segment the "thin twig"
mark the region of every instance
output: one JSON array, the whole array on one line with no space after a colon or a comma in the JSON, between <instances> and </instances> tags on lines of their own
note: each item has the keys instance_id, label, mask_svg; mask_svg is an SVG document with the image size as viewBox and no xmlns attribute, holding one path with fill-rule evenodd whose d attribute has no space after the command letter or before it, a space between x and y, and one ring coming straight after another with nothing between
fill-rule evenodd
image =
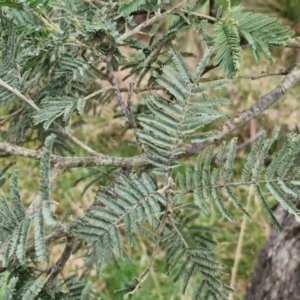
<instances>
[{"instance_id":1,"label":"thin twig","mask_svg":"<svg viewBox=\"0 0 300 300\"><path fill-rule=\"evenodd\" d=\"M137 135L137 127L133 114L131 107L131 99L128 99L129 101L126 106L125 102L122 96L117 83L116 76L115 76L112 64L112 58L113 52L111 48L108 52L107 59L106 59L108 75L110 83L111 83L114 90L115 95L123 113L126 117L134 133L137 142L139 143L139 141ZM135 88L134 87L134 82L132 82L132 86L131 89ZM130 95L130 90L129 93Z\"/></svg>"},{"instance_id":2,"label":"thin twig","mask_svg":"<svg viewBox=\"0 0 300 300\"><path fill-rule=\"evenodd\" d=\"M169 15L173 14L179 10L182 6L186 4L190 0L185 0L183 1L174 7L163 13L156 15L155 16L151 18L146 20L131 30L124 33L118 40L120 42L124 41L125 40L129 37L137 33L144 28L148 26L158 22L160 20L168 16Z\"/></svg>"},{"instance_id":3,"label":"thin twig","mask_svg":"<svg viewBox=\"0 0 300 300\"><path fill-rule=\"evenodd\" d=\"M1 86L8 90L18 97L18 98L22 100L32 107L35 110L39 110L38 106L30 99L26 97L16 89L12 87L5 82L0 78L0 86Z\"/></svg>"},{"instance_id":4,"label":"thin twig","mask_svg":"<svg viewBox=\"0 0 300 300\"><path fill-rule=\"evenodd\" d=\"M108 90L114 89L114 87L110 86L106 86L108 87L103 87L102 89L98 90L87 96L83 98L84 102L85 102L98 95L102 93L107 91Z\"/></svg>"},{"instance_id":5,"label":"thin twig","mask_svg":"<svg viewBox=\"0 0 300 300\"><path fill-rule=\"evenodd\" d=\"M67 239L65 247L63 252L61 256L57 261L52 268L48 281L47 285L51 286L54 280L57 276L63 269L66 263L69 259L72 253L75 241L75 238L71 236L67 236Z\"/></svg>"},{"instance_id":6,"label":"thin twig","mask_svg":"<svg viewBox=\"0 0 300 300\"><path fill-rule=\"evenodd\" d=\"M290 72L289 71L288 69L284 70L280 70L277 72L262 73L258 75L240 75L235 78L235 80L238 79L249 79L254 80L259 79L264 77L275 76L281 76L286 75ZM207 82L219 80L225 79L227 77L221 76L215 76L213 77L204 77L200 78L199 82Z\"/></svg>"},{"instance_id":7,"label":"thin twig","mask_svg":"<svg viewBox=\"0 0 300 300\"><path fill-rule=\"evenodd\" d=\"M24 110L24 106L22 107L16 111L8 115L0 117L0 121L4 121L13 117L19 114Z\"/></svg>"},{"instance_id":8,"label":"thin twig","mask_svg":"<svg viewBox=\"0 0 300 300\"><path fill-rule=\"evenodd\" d=\"M171 216L168 215L168 219L173 228L179 237L183 244L184 244L185 248L189 248L188 244L187 243L182 235L178 229L174 221Z\"/></svg>"},{"instance_id":9,"label":"thin twig","mask_svg":"<svg viewBox=\"0 0 300 300\"><path fill-rule=\"evenodd\" d=\"M126 107L125 102L121 94L118 86L116 77L114 73L112 62L113 51L111 48L108 52L106 60L107 68L107 69L109 80L112 86L119 105L123 113L128 119L129 123L130 122L128 112ZM133 125L132 128L134 128Z\"/></svg>"},{"instance_id":10,"label":"thin twig","mask_svg":"<svg viewBox=\"0 0 300 300\"><path fill-rule=\"evenodd\" d=\"M201 149L209 145L214 143L223 137L230 132L234 131L236 129L257 116L280 99L296 84L300 81L300 63L297 63L293 68L286 76L281 83L276 86L272 91L265 95L260 98L257 102L247 109L238 114L234 117L226 122L221 126L217 129L213 131L214 136L211 138L198 143L194 143L186 146L185 153L181 154L180 157L190 156L196 153Z\"/></svg>"},{"instance_id":11,"label":"thin twig","mask_svg":"<svg viewBox=\"0 0 300 300\"><path fill-rule=\"evenodd\" d=\"M217 22L218 20L216 18L206 15L194 12L189 12L190 14L200 18L203 19L214 22Z\"/></svg>"},{"instance_id":12,"label":"thin twig","mask_svg":"<svg viewBox=\"0 0 300 300\"><path fill-rule=\"evenodd\" d=\"M30 266L27 268L32 272L39 271L37 272L46 273L52 272L51 271L53 267L54 266L50 266L46 268L42 268Z\"/></svg>"},{"instance_id":13,"label":"thin twig","mask_svg":"<svg viewBox=\"0 0 300 300\"><path fill-rule=\"evenodd\" d=\"M149 263L147 267L141 274L139 277L139 281L135 287L132 291L128 293L128 295L132 295L140 288L142 284L147 278L154 262L159 246L161 239L161 235L167 219L168 215L168 209L167 209L164 214L164 215L156 232L156 241L152 255Z\"/></svg>"},{"instance_id":14,"label":"thin twig","mask_svg":"<svg viewBox=\"0 0 300 300\"><path fill-rule=\"evenodd\" d=\"M150 92L150 90L165 90L165 88L161 86L152 86L148 87L144 87L138 88L134 88L134 91L133 92L135 93ZM126 92L129 90L126 88L119 88L120 92Z\"/></svg>"}]
</instances>

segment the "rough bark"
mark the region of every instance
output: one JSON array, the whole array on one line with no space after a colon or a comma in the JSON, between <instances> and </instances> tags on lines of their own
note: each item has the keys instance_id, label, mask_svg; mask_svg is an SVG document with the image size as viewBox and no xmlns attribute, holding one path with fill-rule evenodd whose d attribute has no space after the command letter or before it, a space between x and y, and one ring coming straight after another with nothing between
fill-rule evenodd
<instances>
[{"instance_id":1,"label":"rough bark","mask_svg":"<svg viewBox=\"0 0 300 300\"><path fill-rule=\"evenodd\" d=\"M300 224L296 222L293 216L288 214L281 206L278 206L275 212L275 215L284 227L285 231L281 233L277 233L273 229L258 258L257 264L254 271L252 279L249 285L245 299L248 300L296 300L300 299Z\"/></svg>"}]
</instances>

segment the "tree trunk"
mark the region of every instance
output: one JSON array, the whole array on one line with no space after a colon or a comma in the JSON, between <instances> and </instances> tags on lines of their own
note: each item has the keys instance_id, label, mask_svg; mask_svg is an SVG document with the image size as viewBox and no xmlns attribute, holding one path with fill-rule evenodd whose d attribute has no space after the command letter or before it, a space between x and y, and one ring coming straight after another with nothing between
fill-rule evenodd
<instances>
[{"instance_id":1,"label":"tree trunk","mask_svg":"<svg viewBox=\"0 0 300 300\"><path fill-rule=\"evenodd\" d=\"M285 231L281 233L277 233L273 229L260 254L250 283L249 284L245 299L248 300L296 300L300 299L300 224L295 221L294 217L278 206L275 211L275 215L284 227Z\"/></svg>"}]
</instances>

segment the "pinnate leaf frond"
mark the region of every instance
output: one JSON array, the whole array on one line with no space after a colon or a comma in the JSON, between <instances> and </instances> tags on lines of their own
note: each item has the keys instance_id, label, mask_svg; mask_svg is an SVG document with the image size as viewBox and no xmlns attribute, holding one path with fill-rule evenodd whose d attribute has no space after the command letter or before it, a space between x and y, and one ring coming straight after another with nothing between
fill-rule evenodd
<instances>
[{"instance_id":1,"label":"pinnate leaf frond","mask_svg":"<svg viewBox=\"0 0 300 300\"><path fill-rule=\"evenodd\" d=\"M234 161L236 149L236 137L231 141L227 150L225 150L225 145L221 146L216 156L215 163L215 167L211 168L212 159L215 147L211 147L201 163L200 156L197 160L193 168L185 167L185 173L179 173L178 177L178 181L180 188L176 197L189 193L193 193L195 202L203 213L209 213L209 209L214 203L223 216L232 222L233 220L225 206L221 195L244 213L251 220L250 216L240 203L231 189L236 186L249 186L253 185L254 194L258 199L272 224L278 231L282 230L282 226L276 220L268 206L264 196L263 187L267 188L274 197L289 213L294 215L296 220L300 221L299 216L299 212L294 203L287 198L287 194L300 199L300 194L298 190L294 188L291 180L291 176L288 172L291 170L293 161L300 150L300 135L292 133L288 137L287 141L269 165L265 166L265 160L273 143L275 142L278 136L279 128L274 128L271 138L267 139L265 132L262 132L255 145L248 155L242 171L240 183L231 181L232 175L234 168ZM283 172L281 169L285 166ZM192 182L190 178L194 178Z\"/></svg>"}]
</instances>

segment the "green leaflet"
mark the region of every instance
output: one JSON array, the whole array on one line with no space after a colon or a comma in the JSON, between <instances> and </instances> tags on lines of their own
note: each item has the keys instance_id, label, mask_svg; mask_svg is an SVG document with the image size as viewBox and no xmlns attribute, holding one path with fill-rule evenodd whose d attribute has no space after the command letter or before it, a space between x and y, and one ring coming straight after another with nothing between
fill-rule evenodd
<instances>
[{"instance_id":1,"label":"green leaflet","mask_svg":"<svg viewBox=\"0 0 300 300\"><path fill-rule=\"evenodd\" d=\"M82 113L82 99L77 99L70 97L47 97L42 100L41 105L41 109L33 113L33 120L35 125L39 124L44 122L44 128L46 131L49 127L58 117L63 116L63 121L67 123L70 119L73 112L78 111L78 113Z\"/></svg>"},{"instance_id":2,"label":"green leaflet","mask_svg":"<svg viewBox=\"0 0 300 300\"><path fill-rule=\"evenodd\" d=\"M26 250L28 234L30 227L31 220L26 216L25 209L22 201L19 194L18 183L18 171L13 171L10 188L11 190L11 208L8 202L4 195L1 196L0 203L1 210L0 215L1 219L0 230L1 232L0 237L0 246L4 252L2 263L3 266L7 266L9 259L12 255L16 255L17 258L21 265L26 264Z\"/></svg>"},{"instance_id":3,"label":"green leaflet","mask_svg":"<svg viewBox=\"0 0 300 300\"><path fill-rule=\"evenodd\" d=\"M119 13L124 16L128 16L132 13L136 11L143 5L146 3L146 0L126 0L128 1L121 2L119 6Z\"/></svg>"},{"instance_id":4,"label":"green leaflet","mask_svg":"<svg viewBox=\"0 0 300 300\"><path fill-rule=\"evenodd\" d=\"M275 128L270 139L266 139L266 133L262 132L255 145L247 157L241 176L241 181L237 184L231 180L234 167L234 162L237 138L232 139L226 151L224 144L218 151L215 161L215 167L211 168L214 147L211 147L206 155L202 160L198 158L193 168L186 166L185 172L178 175L178 181L180 189L176 192L175 199L180 198L183 194L193 193L195 203L203 213L207 214L213 211L212 205L213 201L223 217L233 221L224 203L223 198L227 200L244 213L249 220L252 218L239 202L233 191L234 186L239 186L243 185L248 186L253 185L255 194L268 218L277 231L281 231L282 227L276 219L267 204L262 187L265 186L279 203L291 214L295 216L296 220L300 221L298 210L292 201L287 198L287 194L295 198L300 198L300 193L292 186L293 182L289 183L291 178L286 169L290 168L293 160L300 150L299 143L300 136L293 133L290 134L275 158L267 168L264 164L265 159L268 155L271 146L277 138L279 129ZM283 172L278 171L282 166L286 166ZM207 203L210 204L211 211L208 208ZM298 181L295 181L296 186Z\"/></svg>"},{"instance_id":5,"label":"green leaflet","mask_svg":"<svg viewBox=\"0 0 300 300\"><path fill-rule=\"evenodd\" d=\"M16 3L11 1L1 1L0 4L0 8L1 6L5 7L9 7L14 9L18 9L18 10L22 9L22 5Z\"/></svg>"},{"instance_id":6,"label":"green leaflet","mask_svg":"<svg viewBox=\"0 0 300 300\"><path fill-rule=\"evenodd\" d=\"M44 239L45 236L44 231L44 221L43 217L42 210L39 210L34 217L34 236L35 250L38 260L42 263L46 262L48 258L47 259L47 254L46 247Z\"/></svg>"},{"instance_id":7,"label":"green leaflet","mask_svg":"<svg viewBox=\"0 0 300 300\"><path fill-rule=\"evenodd\" d=\"M214 47L209 47L211 48L208 48L203 57L197 65L192 75L192 79L194 83L197 83L199 80L210 58L213 51L214 51Z\"/></svg>"},{"instance_id":8,"label":"green leaflet","mask_svg":"<svg viewBox=\"0 0 300 300\"><path fill-rule=\"evenodd\" d=\"M36 297L40 292L46 283L48 279L49 278L45 276L41 276L35 280L31 286L29 286L29 287L21 299L22 300L34 300Z\"/></svg>"},{"instance_id":9,"label":"green leaflet","mask_svg":"<svg viewBox=\"0 0 300 300\"><path fill-rule=\"evenodd\" d=\"M175 273L172 281L176 282L183 278L182 294L184 294L190 282L193 275L201 273L202 277L200 283L205 291L210 291L214 297L220 297L225 299L232 290L219 280L223 266L216 262L213 254L214 250L212 246L213 242L208 239L204 239L202 235L206 230L206 228L196 227L192 229L189 225L198 214L196 214L190 218L187 217L182 220L181 225L175 225L178 231L185 240L185 244L183 244L182 239L173 231L164 233L162 241L166 254L166 262L168 265L168 275ZM202 299L203 294L201 294L197 288L193 295L194 299ZM217 289L213 289L216 284L220 287ZM209 246L204 242L212 242Z\"/></svg>"},{"instance_id":10,"label":"green leaflet","mask_svg":"<svg viewBox=\"0 0 300 300\"><path fill-rule=\"evenodd\" d=\"M213 98L203 96L204 92L217 90L226 84L228 80L224 80L209 84L202 85L198 86L198 81L212 52L212 48L209 48L197 66L193 74L189 69L181 54L173 50L170 51L170 55L176 67L164 66L161 74L154 73L157 83L166 89L170 96L168 101L164 98L157 96L144 99L146 105L151 114L145 115L140 115L138 118L142 125L143 129L138 131L139 141L148 147L149 152L148 157L152 164L160 168L164 166L166 169L175 167L173 163L177 155L183 151L178 151L179 145L187 141L193 141L199 134L199 129L210 124L228 115L209 108L210 106L223 105L227 105L229 100L215 97Z\"/></svg>"},{"instance_id":11,"label":"green leaflet","mask_svg":"<svg viewBox=\"0 0 300 300\"><path fill-rule=\"evenodd\" d=\"M147 221L155 228L161 209L160 205L166 205L166 198L161 194L157 192L157 188L150 177L145 172L139 177L132 174L129 178L121 176L114 189L114 193L115 197L110 197L104 194L97 195L97 203L101 203L103 206L95 206L84 214L79 222L73 230L73 234L79 238L92 242L95 254L92 258L93 262L99 266L108 261L112 261L118 265L113 251L116 247L118 256L125 258L128 255L124 251L120 237L119 225L124 224L128 244L132 244L133 233L137 231ZM99 256L96 255L98 249L103 253Z\"/></svg>"},{"instance_id":12,"label":"green leaflet","mask_svg":"<svg viewBox=\"0 0 300 300\"><path fill-rule=\"evenodd\" d=\"M32 220L27 217L23 203L20 197L18 186L18 171L14 171L12 176L10 188L12 206L10 207L8 202L3 195L0 202L1 206L1 212L0 214L2 222L0 225L1 233L1 247L3 247L5 251L4 258L2 262L3 266L6 266L10 257L15 254L21 264L26 264L26 251L28 234ZM35 229L35 248L37 256L40 262L44 262L47 260L46 253L46 249L44 241L44 217L47 224L53 225L57 223L50 210L50 195L49 188L50 160L51 150L55 136L53 135L46 139L42 153L40 173L41 177L40 184L40 195L44 207L42 209L38 210L34 217Z\"/></svg>"},{"instance_id":13,"label":"green leaflet","mask_svg":"<svg viewBox=\"0 0 300 300\"><path fill-rule=\"evenodd\" d=\"M7 285L6 283L4 294L3 292L2 299L5 300L12 300L14 295L15 289L16 283L17 285L18 278L16 277L11 277L8 283ZM0 287L2 286L1 284Z\"/></svg>"},{"instance_id":14,"label":"green leaflet","mask_svg":"<svg viewBox=\"0 0 300 300\"><path fill-rule=\"evenodd\" d=\"M172 58L175 64L177 69L178 69L180 74L186 85L191 83L191 74L188 66L184 60L182 56L179 52L175 52L173 49L172 54ZM178 75L177 79L179 77ZM174 73L174 70L173 71Z\"/></svg>"},{"instance_id":15,"label":"green leaflet","mask_svg":"<svg viewBox=\"0 0 300 300\"><path fill-rule=\"evenodd\" d=\"M15 214L18 220L18 221L22 221L25 218L26 214L24 206L19 193L18 180L18 175L19 171L18 170L14 170L12 176L10 186L10 191L11 199L13 207L14 214Z\"/></svg>"},{"instance_id":16,"label":"green leaflet","mask_svg":"<svg viewBox=\"0 0 300 300\"><path fill-rule=\"evenodd\" d=\"M214 64L219 65L219 69L225 72L228 78L234 78L238 75L239 69L239 62L241 49L240 44L240 39L238 30L236 25L229 23L225 21L221 21L214 24L214 35L216 46L218 50L215 60Z\"/></svg>"},{"instance_id":17,"label":"green leaflet","mask_svg":"<svg viewBox=\"0 0 300 300\"><path fill-rule=\"evenodd\" d=\"M245 38L249 44L252 50L254 56L257 61L259 60L259 50L261 50L270 62L272 65L274 62L268 46L285 46L287 41L294 33L289 27L283 26L273 18L267 17L261 14L248 12L244 13L242 12L243 8L241 7L229 12L225 12L220 20L214 24L214 36L215 45L218 50L215 61L215 65L218 65L220 70L224 71L228 78L234 78L238 75L239 69L239 62L241 50L240 43L241 37Z\"/></svg>"}]
</instances>

